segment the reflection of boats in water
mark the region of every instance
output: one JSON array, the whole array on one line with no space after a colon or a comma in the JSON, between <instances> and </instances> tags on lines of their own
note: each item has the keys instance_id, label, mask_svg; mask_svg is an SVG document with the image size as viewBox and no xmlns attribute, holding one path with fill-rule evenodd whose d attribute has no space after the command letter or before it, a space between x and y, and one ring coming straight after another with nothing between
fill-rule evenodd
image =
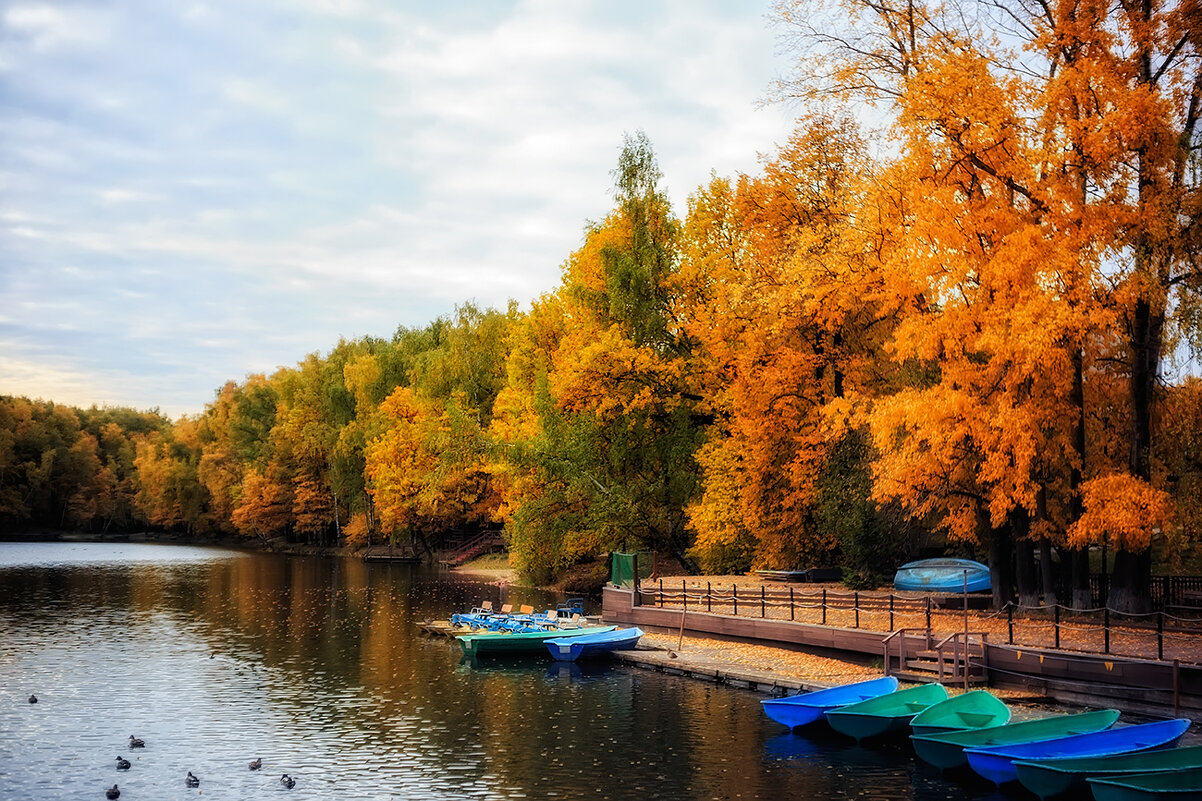
<instances>
[{"instance_id":1,"label":"reflection of boats in water","mask_svg":"<svg viewBox=\"0 0 1202 801\"><path fill-rule=\"evenodd\" d=\"M491 674L521 676L542 675L549 680L587 680L612 675L615 671L613 664L606 661L594 662L564 662L552 661L549 665L533 661L527 657L516 655L477 659L464 653L458 663L460 668L478 674Z\"/></svg>"},{"instance_id":2,"label":"reflection of boats in water","mask_svg":"<svg viewBox=\"0 0 1202 801\"><path fill-rule=\"evenodd\" d=\"M774 770L798 771L804 778L805 784L812 789L810 798L847 798L851 789L853 796L876 799L905 799L909 801L945 801L955 798L965 801L1004 801L1009 797L1001 794L993 784L984 781L969 771L962 777L951 778L915 759L907 743L900 741L876 741L868 747L852 743L833 732L820 729L810 731L813 735L786 733L767 739L763 745L764 762L774 764Z\"/></svg>"},{"instance_id":3,"label":"reflection of boats in water","mask_svg":"<svg viewBox=\"0 0 1202 801\"><path fill-rule=\"evenodd\" d=\"M872 768L893 771L897 769L899 755L904 758L905 754L896 748L864 747L857 744L849 744L846 740L829 733L824 737L811 737L801 734L785 733L764 742L764 755L766 759L777 761L789 761L810 762L835 768L843 767Z\"/></svg>"},{"instance_id":4,"label":"reflection of boats in water","mask_svg":"<svg viewBox=\"0 0 1202 801\"><path fill-rule=\"evenodd\" d=\"M576 662L554 661L546 668L545 675L550 680L586 681L609 676L614 673L613 663L605 661L592 661Z\"/></svg>"}]
</instances>

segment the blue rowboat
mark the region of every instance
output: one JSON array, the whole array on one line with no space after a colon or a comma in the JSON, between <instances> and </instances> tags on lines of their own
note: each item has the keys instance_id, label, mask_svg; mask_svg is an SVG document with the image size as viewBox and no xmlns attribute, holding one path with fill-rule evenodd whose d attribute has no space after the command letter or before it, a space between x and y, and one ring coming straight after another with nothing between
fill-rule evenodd
<instances>
[{"instance_id":1,"label":"blue rowboat","mask_svg":"<svg viewBox=\"0 0 1202 801\"><path fill-rule=\"evenodd\" d=\"M640 629L635 627L608 631L600 631L566 638L556 637L545 640L544 643L553 658L562 661L576 661L581 658L596 656L618 650L634 649L644 632Z\"/></svg>"},{"instance_id":2,"label":"blue rowboat","mask_svg":"<svg viewBox=\"0 0 1202 801\"><path fill-rule=\"evenodd\" d=\"M1126 776L1159 772L1202 769L1202 745L1103 756L1030 760L1015 760L1019 783L1044 799L1059 796L1085 797L1089 791L1088 778L1122 779Z\"/></svg>"},{"instance_id":3,"label":"blue rowboat","mask_svg":"<svg viewBox=\"0 0 1202 801\"><path fill-rule=\"evenodd\" d=\"M920 712L948 697L946 688L942 684L933 683L920 685L827 711L826 717L832 728L841 733L859 740L894 732L908 732L911 720Z\"/></svg>"},{"instance_id":4,"label":"blue rowboat","mask_svg":"<svg viewBox=\"0 0 1202 801\"><path fill-rule=\"evenodd\" d=\"M782 698L762 700L764 711L771 719L792 729L809 724L823 718L829 710L877 697L896 691L899 681L894 677L890 676L832 687Z\"/></svg>"},{"instance_id":5,"label":"blue rowboat","mask_svg":"<svg viewBox=\"0 0 1202 801\"><path fill-rule=\"evenodd\" d=\"M945 770L968 765L965 748L984 747L1045 740L1107 729L1116 722L1120 714L1118 710L1111 709L1072 714L1058 715L981 729L972 729L925 735L912 735L911 740L917 755L925 761Z\"/></svg>"},{"instance_id":6,"label":"blue rowboat","mask_svg":"<svg viewBox=\"0 0 1202 801\"><path fill-rule=\"evenodd\" d=\"M1101 756L1147 750L1173 744L1182 736L1192 723L1189 719L1181 718L1127 726L1048 740L1024 743L965 749L969 764L976 773L998 785L1018 780L1014 761L1020 759L1052 759L1066 757Z\"/></svg>"},{"instance_id":7,"label":"blue rowboat","mask_svg":"<svg viewBox=\"0 0 1202 801\"><path fill-rule=\"evenodd\" d=\"M1202 798L1202 769L1195 768L1176 771L1129 775L1131 776L1091 778L1087 780L1096 801L1197 801Z\"/></svg>"},{"instance_id":8,"label":"blue rowboat","mask_svg":"<svg viewBox=\"0 0 1202 801\"><path fill-rule=\"evenodd\" d=\"M967 592L987 591L991 589L990 575L988 566L972 560L951 558L940 558L915 561L901 566L895 573L894 586L896 590L957 593L965 591L965 581L967 572Z\"/></svg>"},{"instance_id":9,"label":"blue rowboat","mask_svg":"<svg viewBox=\"0 0 1202 801\"><path fill-rule=\"evenodd\" d=\"M974 690L947 699L932 706L915 716L911 723L911 729L914 734L927 734L968 729L977 729L1008 724L1012 713L1008 706L994 695L984 690Z\"/></svg>"}]
</instances>

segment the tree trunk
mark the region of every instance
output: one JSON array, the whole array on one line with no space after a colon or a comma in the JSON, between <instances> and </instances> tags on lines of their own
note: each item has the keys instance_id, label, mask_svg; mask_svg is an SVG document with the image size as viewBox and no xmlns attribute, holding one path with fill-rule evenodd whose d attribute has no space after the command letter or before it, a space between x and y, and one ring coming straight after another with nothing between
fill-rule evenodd
<instances>
[{"instance_id":1,"label":"tree trunk","mask_svg":"<svg viewBox=\"0 0 1202 801\"><path fill-rule=\"evenodd\" d=\"M1039 606L1039 598L1034 557L1036 544L1026 536L1029 522L1025 511L1020 506L1011 516L1016 558L1016 572L1019 606L1034 607Z\"/></svg>"},{"instance_id":2,"label":"tree trunk","mask_svg":"<svg viewBox=\"0 0 1202 801\"><path fill-rule=\"evenodd\" d=\"M1045 536L1039 540L1040 568L1040 582L1044 605L1050 607L1058 604L1058 596L1056 582L1056 573L1053 563L1053 553L1051 541Z\"/></svg>"},{"instance_id":3,"label":"tree trunk","mask_svg":"<svg viewBox=\"0 0 1202 801\"><path fill-rule=\"evenodd\" d=\"M1013 582L1013 566L1011 533L1008 527L990 529L987 514L982 508L977 510L977 522L979 538L989 542L989 563L991 578L992 600L994 609L1001 609L1010 601Z\"/></svg>"},{"instance_id":4,"label":"tree trunk","mask_svg":"<svg viewBox=\"0 0 1202 801\"><path fill-rule=\"evenodd\" d=\"M1093 599L1090 584L1089 551L1085 548L1066 549L1070 563L1072 588L1070 604L1072 608L1081 610L1093 607Z\"/></svg>"},{"instance_id":5,"label":"tree trunk","mask_svg":"<svg viewBox=\"0 0 1202 801\"><path fill-rule=\"evenodd\" d=\"M1115 552L1113 573L1108 606L1113 610L1130 614L1141 614L1151 611L1151 548L1138 553L1122 550Z\"/></svg>"}]
</instances>

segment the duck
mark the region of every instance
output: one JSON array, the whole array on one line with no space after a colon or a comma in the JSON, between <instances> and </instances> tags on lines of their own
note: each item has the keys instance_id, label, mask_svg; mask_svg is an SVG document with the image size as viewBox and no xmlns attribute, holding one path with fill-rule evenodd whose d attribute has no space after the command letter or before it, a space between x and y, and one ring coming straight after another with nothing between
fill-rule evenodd
<instances>
[{"instance_id":1,"label":"duck","mask_svg":"<svg viewBox=\"0 0 1202 801\"><path fill-rule=\"evenodd\" d=\"M120 797L120 792L116 783L113 786L105 791L106 797L109 801L114 801Z\"/></svg>"},{"instance_id":2,"label":"duck","mask_svg":"<svg viewBox=\"0 0 1202 801\"><path fill-rule=\"evenodd\" d=\"M255 771L261 769L262 765L262 758L258 758L248 763L249 770Z\"/></svg>"},{"instance_id":3,"label":"duck","mask_svg":"<svg viewBox=\"0 0 1202 801\"><path fill-rule=\"evenodd\" d=\"M117 764L116 766L118 770L128 770L131 766L130 762L119 755L116 759Z\"/></svg>"},{"instance_id":4,"label":"duck","mask_svg":"<svg viewBox=\"0 0 1202 801\"><path fill-rule=\"evenodd\" d=\"M295 785L295 780L287 774L283 774L279 782L287 789L292 789Z\"/></svg>"},{"instance_id":5,"label":"duck","mask_svg":"<svg viewBox=\"0 0 1202 801\"><path fill-rule=\"evenodd\" d=\"M133 735L130 735L129 740L129 748L140 748L145 747L145 743L143 739L138 738Z\"/></svg>"},{"instance_id":6,"label":"duck","mask_svg":"<svg viewBox=\"0 0 1202 801\"><path fill-rule=\"evenodd\" d=\"M31 694L28 699L29 704L35 704L39 701L38 700L35 694Z\"/></svg>"},{"instance_id":7,"label":"duck","mask_svg":"<svg viewBox=\"0 0 1202 801\"><path fill-rule=\"evenodd\" d=\"M185 781L186 786L194 788L199 786L200 780L196 777L189 771L186 776Z\"/></svg>"}]
</instances>

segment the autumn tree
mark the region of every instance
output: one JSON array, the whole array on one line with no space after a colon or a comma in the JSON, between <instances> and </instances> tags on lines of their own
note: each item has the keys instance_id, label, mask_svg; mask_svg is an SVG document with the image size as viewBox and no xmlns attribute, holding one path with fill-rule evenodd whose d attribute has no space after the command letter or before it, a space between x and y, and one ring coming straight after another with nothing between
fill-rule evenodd
<instances>
[{"instance_id":1,"label":"autumn tree","mask_svg":"<svg viewBox=\"0 0 1202 801\"><path fill-rule=\"evenodd\" d=\"M857 126L847 114L819 113L802 118L792 136L755 176L741 176L735 184L718 178L692 196L685 227L679 308L689 334L696 340L697 380L714 421L698 457L705 471L704 491L690 512L698 533L698 551L710 566L791 568L836 563L844 554L851 575L868 566L859 560L873 550L856 546L883 522L865 490L850 514L848 489L867 487L847 473L867 463L848 458L864 435L847 424L847 393L880 382L873 360L889 324L873 301L873 275L867 267L864 234L856 222L865 205L864 191L873 170ZM857 518L863 525L841 525Z\"/></svg>"},{"instance_id":2,"label":"autumn tree","mask_svg":"<svg viewBox=\"0 0 1202 801\"><path fill-rule=\"evenodd\" d=\"M1186 255L1192 237L1191 190L1184 167L1196 125L1194 57L1188 18L1174 7L1149 5L1109 7L1071 2L1053 4L991 3L953 7L853 2L840 5L848 21L836 29L814 24L830 10L815 2L783 2L778 11L806 54L806 75L785 88L808 98L836 95L883 103L894 112L903 151L900 166L926 174L921 195L906 194L911 176L897 185L905 204L897 226L906 259L937 263L942 273L920 267L899 277L914 286L908 295L944 317L948 300L986 313L996 300L996 279L1008 280L1023 304L974 318L1002 323L975 358L1005 380L989 401L999 405L995 430L962 434L984 467L992 456L1001 457L986 486L969 491L995 528L1001 521L1025 535L1032 515L1041 516L1044 530L1083 546L1100 532L1078 524L1086 496L1096 505L1113 498L1081 483L1088 475L1083 382L1119 323L1126 331L1131 413L1126 481L1105 480L1110 493L1123 488L1133 498L1152 493L1147 466L1152 390L1159 363L1168 294L1198 283ZM1115 606L1133 610L1147 603L1148 540L1157 525L1148 520L1138 535L1130 531L1120 546ZM1022 441L1054 444L1036 461L1007 462ZM966 254L993 274L990 286L946 258ZM995 10L1007 33L997 37L978 23ZM1033 371L1026 366L1034 355L1051 356L1053 370ZM1062 376L1033 395L1027 381ZM992 342L1001 342L1013 355L997 360ZM942 371L949 372L943 350L933 350ZM969 329L979 348L985 327ZM1008 326L1014 342L997 338ZM971 305L956 297L967 288ZM1075 408L1054 410L1063 401Z\"/></svg>"},{"instance_id":3,"label":"autumn tree","mask_svg":"<svg viewBox=\"0 0 1202 801\"><path fill-rule=\"evenodd\" d=\"M528 572L555 570L584 555L623 544L657 548L689 562L686 552L692 538L685 524L684 507L696 489L697 470L693 455L700 437L688 375L689 342L673 312L672 280L677 267L678 225L659 186L660 174L649 142L642 133L627 137L614 174L616 207L605 220L588 228L583 246L566 261L561 288L537 302L512 348L509 383L496 402L503 411L493 426L506 455L497 463L507 480L507 524L520 566Z\"/></svg>"}]
</instances>

